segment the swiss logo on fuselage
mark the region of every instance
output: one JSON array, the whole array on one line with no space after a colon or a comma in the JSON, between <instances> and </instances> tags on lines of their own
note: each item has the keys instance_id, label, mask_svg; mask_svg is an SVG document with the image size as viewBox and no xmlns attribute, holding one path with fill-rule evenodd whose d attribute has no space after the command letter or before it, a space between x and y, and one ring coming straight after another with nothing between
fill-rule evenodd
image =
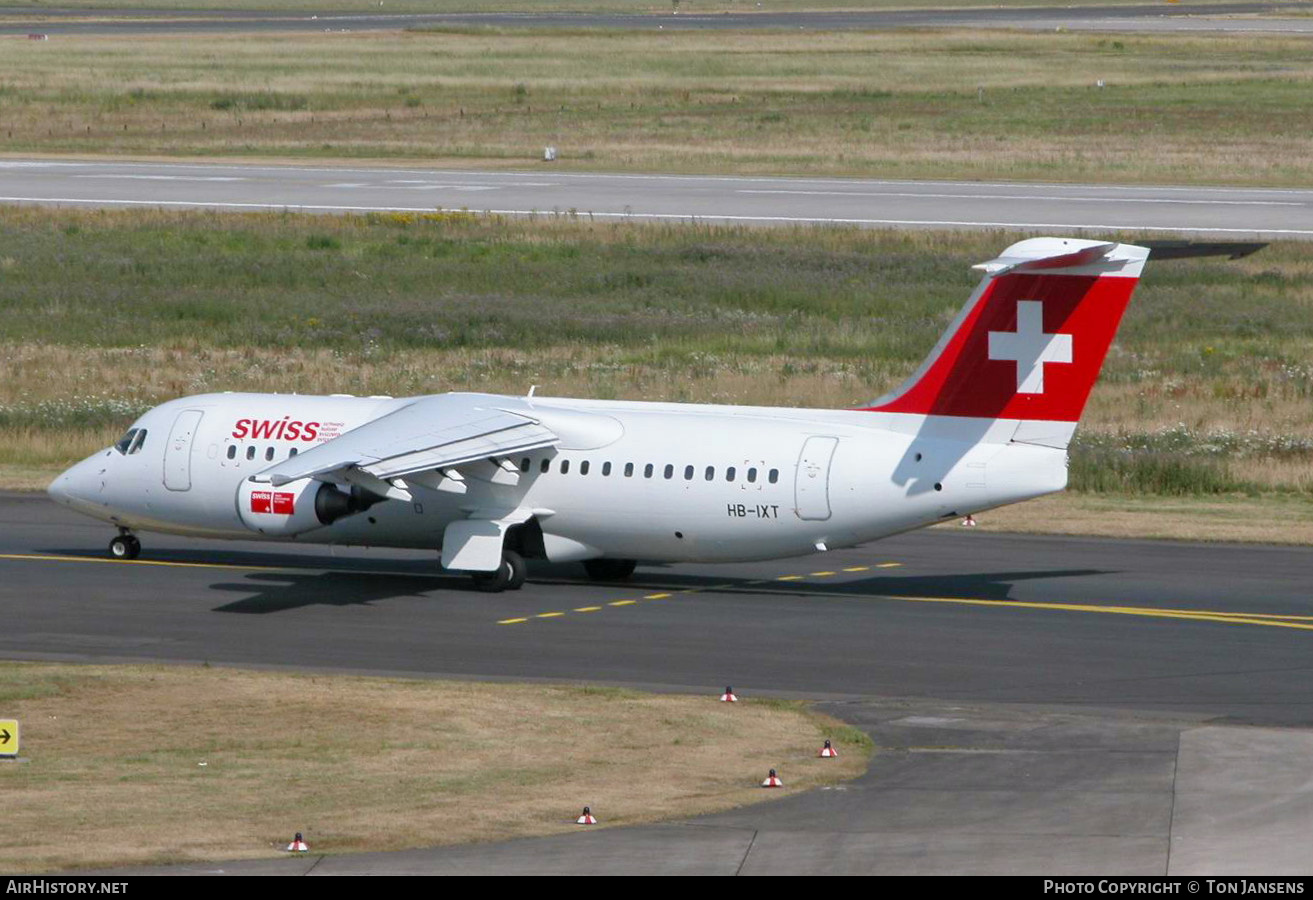
<instances>
[{"instance_id":1,"label":"swiss logo on fuselage","mask_svg":"<svg viewBox=\"0 0 1313 900\"><path fill-rule=\"evenodd\" d=\"M263 419L243 418L236 421L231 437L239 439L247 438L256 439L298 441L314 442L319 436L321 422L306 422L285 417L278 419Z\"/></svg>"}]
</instances>

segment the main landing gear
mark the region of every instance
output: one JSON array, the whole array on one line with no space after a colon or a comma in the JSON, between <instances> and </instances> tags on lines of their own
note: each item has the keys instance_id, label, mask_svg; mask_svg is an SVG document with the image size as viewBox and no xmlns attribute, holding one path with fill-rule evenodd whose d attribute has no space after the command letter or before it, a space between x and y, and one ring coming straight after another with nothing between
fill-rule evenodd
<instances>
[{"instance_id":1,"label":"main landing gear","mask_svg":"<svg viewBox=\"0 0 1313 900\"><path fill-rule=\"evenodd\" d=\"M592 559L583 563L586 572L590 579L597 581L627 581L636 569L636 560L614 559Z\"/></svg>"},{"instance_id":2,"label":"main landing gear","mask_svg":"<svg viewBox=\"0 0 1313 900\"><path fill-rule=\"evenodd\" d=\"M123 560L133 560L139 556L141 549L140 541L128 531L124 530L109 543L109 552L113 558Z\"/></svg>"},{"instance_id":3,"label":"main landing gear","mask_svg":"<svg viewBox=\"0 0 1313 900\"><path fill-rule=\"evenodd\" d=\"M474 585L479 590L492 593L508 590L519 590L523 585L527 577L527 566L522 556L514 550L504 550L501 565L495 572L480 572L472 573Z\"/></svg>"}]
</instances>

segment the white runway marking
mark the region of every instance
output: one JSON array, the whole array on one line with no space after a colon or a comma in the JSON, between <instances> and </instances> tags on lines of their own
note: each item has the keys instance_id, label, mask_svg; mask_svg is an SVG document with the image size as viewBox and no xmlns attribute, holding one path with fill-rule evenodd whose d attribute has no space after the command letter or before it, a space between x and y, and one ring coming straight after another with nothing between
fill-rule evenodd
<instances>
[{"instance_id":1,"label":"white runway marking","mask_svg":"<svg viewBox=\"0 0 1313 900\"><path fill-rule=\"evenodd\" d=\"M931 227L977 227L1043 229L1066 228L1092 230L1145 230L1186 233L1313 236L1313 229L1268 229L1182 226L1155 223L1049 222L979 220L939 220L826 217L635 212L602 212L580 211L575 215L580 218L593 218L695 222L700 221L755 222L790 224L824 224ZM413 207L393 205L356 205L197 201L176 200L172 201L86 198L0 196L0 202L15 202L90 205L122 205L133 206L333 212L438 212L438 207ZM497 209L444 210L446 211L521 216L552 216L566 213L551 210Z\"/></svg>"},{"instance_id":2,"label":"white runway marking","mask_svg":"<svg viewBox=\"0 0 1313 900\"><path fill-rule=\"evenodd\" d=\"M994 200L1011 200L1057 202L1207 205L1270 206L1291 206L1298 207L1308 205L1297 201L1177 199L1173 198L1143 198L1093 197L1070 195L986 194L878 191L865 192L857 191L834 191L775 189L737 189L736 194L794 195L852 197L929 198L935 199Z\"/></svg>"},{"instance_id":3,"label":"white runway marking","mask_svg":"<svg viewBox=\"0 0 1313 900\"><path fill-rule=\"evenodd\" d=\"M248 178L236 176L193 176L171 175L123 174L106 174L76 174L71 177L83 179L155 180L160 181L205 182L240 182L249 180Z\"/></svg>"}]
</instances>

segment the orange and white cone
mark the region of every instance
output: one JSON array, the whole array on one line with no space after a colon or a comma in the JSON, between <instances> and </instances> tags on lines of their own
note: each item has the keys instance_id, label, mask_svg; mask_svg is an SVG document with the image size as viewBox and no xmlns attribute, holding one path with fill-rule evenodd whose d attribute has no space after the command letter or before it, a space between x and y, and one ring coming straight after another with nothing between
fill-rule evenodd
<instances>
[{"instance_id":1,"label":"orange and white cone","mask_svg":"<svg viewBox=\"0 0 1313 900\"><path fill-rule=\"evenodd\" d=\"M976 527L978 524L972 515L967 515L960 523L961 526L970 527Z\"/></svg>"},{"instance_id":2,"label":"orange and white cone","mask_svg":"<svg viewBox=\"0 0 1313 900\"><path fill-rule=\"evenodd\" d=\"M302 832L297 832L292 842L286 848L286 852L308 852L308 846L303 839Z\"/></svg>"},{"instance_id":3,"label":"orange and white cone","mask_svg":"<svg viewBox=\"0 0 1313 900\"><path fill-rule=\"evenodd\" d=\"M590 807L585 806L580 817L576 820L576 824L581 825L593 825L597 824L597 820L591 813Z\"/></svg>"},{"instance_id":4,"label":"orange and white cone","mask_svg":"<svg viewBox=\"0 0 1313 900\"><path fill-rule=\"evenodd\" d=\"M837 750L832 745L831 740L825 739L823 748L819 752L819 758L837 758L838 756Z\"/></svg>"},{"instance_id":5,"label":"orange and white cone","mask_svg":"<svg viewBox=\"0 0 1313 900\"><path fill-rule=\"evenodd\" d=\"M736 695L734 694L732 686L727 686L724 692L719 699L722 702L729 702L731 703L738 702Z\"/></svg>"},{"instance_id":6,"label":"orange and white cone","mask_svg":"<svg viewBox=\"0 0 1313 900\"><path fill-rule=\"evenodd\" d=\"M775 769L770 769L767 779L763 781L761 786L767 788L779 788L783 787L783 783L778 777Z\"/></svg>"}]
</instances>

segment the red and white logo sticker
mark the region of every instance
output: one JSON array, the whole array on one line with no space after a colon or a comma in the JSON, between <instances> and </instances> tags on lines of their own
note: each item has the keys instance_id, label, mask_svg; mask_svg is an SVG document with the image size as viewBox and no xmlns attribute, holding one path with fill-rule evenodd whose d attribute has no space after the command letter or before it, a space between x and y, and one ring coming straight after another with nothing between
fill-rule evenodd
<instances>
[{"instance_id":1,"label":"red and white logo sticker","mask_svg":"<svg viewBox=\"0 0 1313 900\"><path fill-rule=\"evenodd\" d=\"M289 515L294 514L294 504L295 494L286 492L253 491L250 496L250 504L251 512L268 514Z\"/></svg>"}]
</instances>

